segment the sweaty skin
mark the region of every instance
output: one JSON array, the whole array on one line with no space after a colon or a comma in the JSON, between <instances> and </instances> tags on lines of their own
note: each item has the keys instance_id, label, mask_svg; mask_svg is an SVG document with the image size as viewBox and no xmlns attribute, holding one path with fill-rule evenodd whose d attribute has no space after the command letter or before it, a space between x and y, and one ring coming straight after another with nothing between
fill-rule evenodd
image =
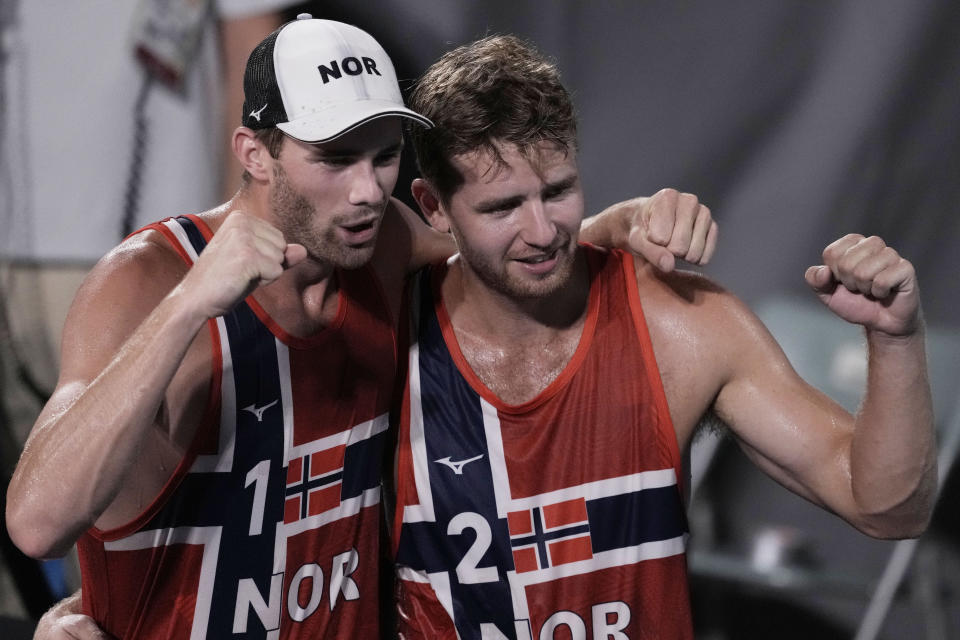
<instances>
[{"instance_id":1,"label":"sweaty skin","mask_svg":"<svg viewBox=\"0 0 960 640\"><path fill-rule=\"evenodd\" d=\"M868 386L862 407L854 416L800 378L765 327L741 301L705 278L688 272L662 272L644 259L636 259L636 280L680 448L686 449L701 418L710 409L728 425L749 457L764 471L795 492L841 516L859 530L871 536L896 538L918 536L927 525L935 489L936 463L931 401L925 361L923 322L914 267L880 239L849 234L824 249L823 263L807 270L806 282L840 320L864 325L869 351ZM454 234L462 255L452 263L441 288L463 354L478 377L505 402L518 405L535 397L558 376L572 356L582 332L589 282L575 240L582 209L573 150L563 154L545 146L534 159L506 143L498 149L508 166L491 172L492 159L467 153L452 160L466 181L444 204L424 181L414 185L418 200L434 227Z\"/></svg>"}]
</instances>

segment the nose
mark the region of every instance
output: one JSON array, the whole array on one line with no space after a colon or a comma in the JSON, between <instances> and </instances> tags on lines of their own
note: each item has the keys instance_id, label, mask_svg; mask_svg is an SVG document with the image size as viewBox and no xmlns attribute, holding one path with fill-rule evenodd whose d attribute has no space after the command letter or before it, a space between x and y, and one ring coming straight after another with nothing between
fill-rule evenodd
<instances>
[{"instance_id":1,"label":"nose","mask_svg":"<svg viewBox=\"0 0 960 640\"><path fill-rule=\"evenodd\" d=\"M372 162L368 161L362 161L356 163L351 169L349 197L350 203L357 206L382 204L385 198L385 193L378 179L378 175Z\"/></svg>"},{"instance_id":2,"label":"nose","mask_svg":"<svg viewBox=\"0 0 960 640\"><path fill-rule=\"evenodd\" d=\"M543 202L535 199L527 204L523 213L523 226L520 238L527 244L535 247L546 248L552 245L557 235L557 227L547 213Z\"/></svg>"}]
</instances>

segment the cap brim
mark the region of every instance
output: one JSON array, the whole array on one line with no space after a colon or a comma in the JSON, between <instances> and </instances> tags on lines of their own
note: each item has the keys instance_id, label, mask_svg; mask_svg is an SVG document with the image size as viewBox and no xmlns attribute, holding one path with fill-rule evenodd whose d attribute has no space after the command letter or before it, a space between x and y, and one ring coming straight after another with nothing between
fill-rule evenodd
<instances>
[{"instance_id":1,"label":"cap brim","mask_svg":"<svg viewBox=\"0 0 960 640\"><path fill-rule=\"evenodd\" d=\"M392 116L408 118L428 128L433 128L433 123L423 116L392 101L380 100L370 100L362 102L355 102L316 112L289 122L279 123L275 125L286 134L300 141L311 143L320 143L332 140L349 132L366 123L379 118Z\"/></svg>"}]
</instances>

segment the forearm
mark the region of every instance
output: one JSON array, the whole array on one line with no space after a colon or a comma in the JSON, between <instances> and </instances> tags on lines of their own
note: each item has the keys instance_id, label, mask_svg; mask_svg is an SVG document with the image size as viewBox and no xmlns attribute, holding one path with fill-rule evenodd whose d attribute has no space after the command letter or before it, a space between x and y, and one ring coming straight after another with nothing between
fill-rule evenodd
<instances>
[{"instance_id":1,"label":"forearm","mask_svg":"<svg viewBox=\"0 0 960 640\"><path fill-rule=\"evenodd\" d=\"M931 395L927 373L923 327L909 336L894 338L881 333L868 331L869 368L867 392L862 406L857 415L850 453L851 479L854 500L866 519L883 537L912 537L921 533L929 518L935 497L937 478L936 445Z\"/></svg>"},{"instance_id":2,"label":"forearm","mask_svg":"<svg viewBox=\"0 0 960 640\"><path fill-rule=\"evenodd\" d=\"M144 441L154 424L166 390L196 333L205 322L203 317L187 309L176 291L164 299L143 322L99 375L76 395L61 398L62 406L50 405L41 415L28 441L8 489L7 520L12 539L27 553L36 556L60 555L102 514L118 493L131 467L138 459Z\"/></svg>"},{"instance_id":3,"label":"forearm","mask_svg":"<svg viewBox=\"0 0 960 640\"><path fill-rule=\"evenodd\" d=\"M456 244L452 237L448 234L438 231L429 225L404 203L396 198L391 198L388 214L395 213L400 225L397 231L405 234L409 239L406 273L414 273L423 267L444 259L454 254L457 250ZM399 240L396 236L385 238L386 241L396 245ZM385 226L381 233L391 233L391 229Z\"/></svg>"},{"instance_id":4,"label":"forearm","mask_svg":"<svg viewBox=\"0 0 960 640\"><path fill-rule=\"evenodd\" d=\"M642 207L649 198L641 197L612 205L593 216L585 218L581 224L580 235L580 240L601 247L630 249L629 244L629 235L635 212Z\"/></svg>"}]
</instances>

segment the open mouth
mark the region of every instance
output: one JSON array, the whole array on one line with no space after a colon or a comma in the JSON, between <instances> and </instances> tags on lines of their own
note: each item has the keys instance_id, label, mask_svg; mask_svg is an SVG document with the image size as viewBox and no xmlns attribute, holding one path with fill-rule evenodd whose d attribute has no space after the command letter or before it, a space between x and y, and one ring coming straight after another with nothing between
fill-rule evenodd
<instances>
[{"instance_id":1,"label":"open mouth","mask_svg":"<svg viewBox=\"0 0 960 640\"><path fill-rule=\"evenodd\" d=\"M352 233L359 233L367 230L373 228L375 222L371 221L370 222L362 223L354 225L343 226L343 228Z\"/></svg>"},{"instance_id":2,"label":"open mouth","mask_svg":"<svg viewBox=\"0 0 960 640\"><path fill-rule=\"evenodd\" d=\"M515 259L519 262L530 264L539 264L550 261L556 258L559 249L556 249L551 252Z\"/></svg>"},{"instance_id":3,"label":"open mouth","mask_svg":"<svg viewBox=\"0 0 960 640\"><path fill-rule=\"evenodd\" d=\"M540 253L516 259L523 271L532 276L538 278L547 276L554 272L560 261L560 248L544 253Z\"/></svg>"},{"instance_id":4,"label":"open mouth","mask_svg":"<svg viewBox=\"0 0 960 640\"><path fill-rule=\"evenodd\" d=\"M343 239L349 244L354 245L365 244L371 241L376 237L377 229L377 220L370 220L370 221L349 225L341 225L340 228Z\"/></svg>"}]
</instances>

